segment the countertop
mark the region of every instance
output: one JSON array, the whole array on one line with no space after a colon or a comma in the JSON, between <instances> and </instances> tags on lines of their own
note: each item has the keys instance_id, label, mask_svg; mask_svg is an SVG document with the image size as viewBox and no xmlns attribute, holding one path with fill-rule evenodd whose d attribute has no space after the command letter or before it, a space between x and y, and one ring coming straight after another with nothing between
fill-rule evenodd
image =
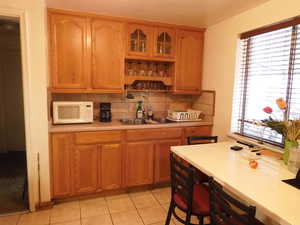
<instances>
[{"instance_id":1,"label":"countertop","mask_svg":"<svg viewBox=\"0 0 300 225\"><path fill-rule=\"evenodd\" d=\"M181 146L171 147L171 150L180 157L210 176L212 176L226 188L243 197L251 204L255 205L262 212L281 224L300 225L300 216L298 206L300 202L300 190L299 190L281 181L284 179L290 179L296 177L287 168L282 161L267 157L262 156L258 161L259 164L256 170L249 167L248 162L243 156L243 151L250 151L246 149L237 152L229 149L233 145L238 145L234 142L220 142L220 143L205 145Z\"/></svg>"},{"instance_id":2,"label":"countertop","mask_svg":"<svg viewBox=\"0 0 300 225\"><path fill-rule=\"evenodd\" d=\"M213 125L213 123L208 121L188 122L177 122L167 123L151 124L147 124L133 125L123 124L119 121L113 121L108 123L95 121L91 124L82 124L60 125L53 125L50 121L49 126L49 133L70 132L91 131L112 130L119 130L140 129L145 129L162 128L183 127L202 126L206 126Z\"/></svg>"}]
</instances>

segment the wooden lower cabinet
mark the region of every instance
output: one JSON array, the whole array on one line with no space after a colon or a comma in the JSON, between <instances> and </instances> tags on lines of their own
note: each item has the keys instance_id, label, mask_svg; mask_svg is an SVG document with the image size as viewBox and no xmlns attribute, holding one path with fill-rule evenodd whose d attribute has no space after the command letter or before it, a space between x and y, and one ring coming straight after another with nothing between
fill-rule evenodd
<instances>
[{"instance_id":1,"label":"wooden lower cabinet","mask_svg":"<svg viewBox=\"0 0 300 225\"><path fill-rule=\"evenodd\" d=\"M121 188L122 184L122 148L121 144L103 144L105 145L101 145L100 158L100 162L98 170L98 187L100 187L104 190L109 190Z\"/></svg>"},{"instance_id":2,"label":"wooden lower cabinet","mask_svg":"<svg viewBox=\"0 0 300 225\"><path fill-rule=\"evenodd\" d=\"M154 172L154 182L157 183L162 183L170 181L170 150L171 146L176 146L181 145L181 139L174 139L172 140L166 140L160 141L155 145L155 149Z\"/></svg>"},{"instance_id":3,"label":"wooden lower cabinet","mask_svg":"<svg viewBox=\"0 0 300 225\"><path fill-rule=\"evenodd\" d=\"M82 146L77 146L75 147L74 158L74 181L75 193L87 193L91 192L96 191L97 187L97 181L98 177L97 175L99 158L98 150L98 146L96 145L80 145Z\"/></svg>"},{"instance_id":4,"label":"wooden lower cabinet","mask_svg":"<svg viewBox=\"0 0 300 225\"><path fill-rule=\"evenodd\" d=\"M132 187L152 184L165 183L170 180L170 164L169 159L170 147L180 145L185 142L187 136L211 135L211 126L203 126L199 127L174 128L152 129L141 129L125 131L105 131L85 132L55 133L51 135L51 163L52 197L55 199L65 198L108 190L120 189L126 187Z\"/></svg>"},{"instance_id":5,"label":"wooden lower cabinet","mask_svg":"<svg viewBox=\"0 0 300 225\"><path fill-rule=\"evenodd\" d=\"M72 192L72 159L73 151L72 153L73 145L73 138L72 134L68 133L58 133L52 135L52 149L51 160L52 172L51 176L52 180L52 194L54 198L66 197L71 196Z\"/></svg>"},{"instance_id":6,"label":"wooden lower cabinet","mask_svg":"<svg viewBox=\"0 0 300 225\"><path fill-rule=\"evenodd\" d=\"M144 185L153 183L153 170L154 150L154 146L155 146L154 142L149 141L145 142L138 142L128 143L126 146L126 183L128 187L133 186Z\"/></svg>"}]
</instances>

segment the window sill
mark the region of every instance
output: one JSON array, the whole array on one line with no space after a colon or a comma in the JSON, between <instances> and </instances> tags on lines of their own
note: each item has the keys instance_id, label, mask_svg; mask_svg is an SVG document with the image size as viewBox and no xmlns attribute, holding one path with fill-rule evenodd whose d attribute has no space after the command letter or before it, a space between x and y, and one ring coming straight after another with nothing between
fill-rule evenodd
<instances>
[{"instance_id":1,"label":"window sill","mask_svg":"<svg viewBox=\"0 0 300 225\"><path fill-rule=\"evenodd\" d=\"M255 146L260 147L266 149L267 149L274 152L283 154L283 149L279 147L269 144L259 144L257 140L246 137L239 135L231 133L230 132L227 136L232 139L239 141L240 141L251 144Z\"/></svg>"}]
</instances>

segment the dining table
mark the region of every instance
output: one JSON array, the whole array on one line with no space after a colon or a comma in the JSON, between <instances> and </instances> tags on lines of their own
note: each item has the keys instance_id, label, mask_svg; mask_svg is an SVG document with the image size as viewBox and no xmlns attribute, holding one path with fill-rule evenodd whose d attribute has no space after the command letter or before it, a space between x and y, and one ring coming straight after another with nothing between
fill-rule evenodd
<instances>
[{"instance_id":1,"label":"dining table","mask_svg":"<svg viewBox=\"0 0 300 225\"><path fill-rule=\"evenodd\" d=\"M300 225L300 190L282 181L286 179L293 179L296 175L288 170L287 166L280 159L262 155L258 155L253 158L253 154L247 146L238 144L234 140L210 144L187 145L181 146L172 146L171 151L197 169L212 177L223 186L226 190L249 204L256 206L258 211L278 224L285 225ZM254 159L259 163L256 169L250 167L249 164L250 159ZM241 146L243 149L239 151L235 151L230 148L233 146Z\"/></svg>"}]
</instances>

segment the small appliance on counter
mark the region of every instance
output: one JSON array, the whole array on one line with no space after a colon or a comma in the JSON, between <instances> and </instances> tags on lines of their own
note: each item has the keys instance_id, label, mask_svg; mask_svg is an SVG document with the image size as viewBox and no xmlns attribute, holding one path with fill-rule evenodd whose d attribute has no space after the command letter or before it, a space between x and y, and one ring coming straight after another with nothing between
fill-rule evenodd
<instances>
[{"instance_id":1,"label":"small appliance on counter","mask_svg":"<svg viewBox=\"0 0 300 225\"><path fill-rule=\"evenodd\" d=\"M100 103L100 122L111 122L112 117L111 112L111 103Z\"/></svg>"},{"instance_id":2,"label":"small appliance on counter","mask_svg":"<svg viewBox=\"0 0 300 225\"><path fill-rule=\"evenodd\" d=\"M72 101L73 102L61 101L54 101L53 104L53 124L67 124L88 123L92 123L93 121L93 102L86 101L82 102Z\"/></svg>"}]
</instances>

